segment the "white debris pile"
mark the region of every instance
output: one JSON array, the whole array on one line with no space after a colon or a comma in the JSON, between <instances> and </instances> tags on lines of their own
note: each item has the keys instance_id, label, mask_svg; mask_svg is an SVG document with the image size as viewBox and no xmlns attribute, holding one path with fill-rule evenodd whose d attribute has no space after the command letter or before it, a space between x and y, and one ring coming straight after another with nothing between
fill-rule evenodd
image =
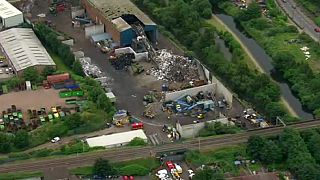
<instances>
[{"instance_id":1,"label":"white debris pile","mask_svg":"<svg viewBox=\"0 0 320 180\"><path fill-rule=\"evenodd\" d=\"M309 48L305 46L299 49L302 50L305 55L305 60L308 60L311 56L309 50Z\"/></svg>"},{"instance_id":2,"label":"white debris pile","mask_svg":"<svg viewBox=\"0 0 320 180\"><path fill-rule=\"evenodd\" d=\"M87 57L81 57L83 58L79 58L79 62L80 62L83 68L84 72L86 76L90 76L96 78L102 77L104 76L102 72L99 67L98 67L95 65L91 63L91 58Z\"/></svg>"},{"instance_id":3,"label":"white debris pile","mask_svg":"<svg viewBox=\"0 0 320 180\"><path fill-rule=\"evenodd\" d=\"M199 79L197 66L196 61L188 59L187 57L175 55L169 52L165 49L164 49L157 52L157 58L156 56L155 61L157 64L158 68L153 68L149 70L148 69L148 73L154 76L159 80L163 80L177 82L188 82L192 80L197 80Z\"/></svg>"}]
</instances>

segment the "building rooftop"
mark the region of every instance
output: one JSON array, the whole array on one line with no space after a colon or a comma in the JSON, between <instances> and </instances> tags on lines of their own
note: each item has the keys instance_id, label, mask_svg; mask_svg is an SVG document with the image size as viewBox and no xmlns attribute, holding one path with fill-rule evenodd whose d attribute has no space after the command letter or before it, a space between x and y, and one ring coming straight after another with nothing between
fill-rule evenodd
<instances>
[{"instance_id":1,"label":"building rooftop","mask_svg":"<svg viewBox=\"0 0 320 180\"><path fill-rule=\"evenodd\" d=\"M135 138L136 137L143 138L141 139L147 140L147 138L143 130L139 129L140 130L127 131L127 132L111 134L112 135L104 135L96 137L91 138L87 138L86 140L89 146L92 147L102 146L103 147L112 146L120 144L125 144L129 142Z\"/></svg>"},{"instance_id":2,"label":"building rooftop","mask_svg":"<svg viewBox=\"0 0 320 180\"><path fill-rule=\"evenodd\" d=\"M146 15L135 5L129 0L88 0L88 2L92 4L94 6L99 9L106 18L111 21L126 14L132 14L136 16L143 24L148 25L155 25L155 23Z\"/></svg>"},{"instance_id":3,"label":"building rooftop","mask_svg":"<svg viewBox=\"0 0 320 180\"><path fill-rule=\"evenodd\" d=\"M117 18L112 20L111 22L116 25L116 28L121 32L131 28L131 27L123 18L119 17Z\"/></svg>"},{"instance_id":4,"label":"building rooftop","mask_svg":"<svg viewBox=\"0 0 320 180\"><path fill-rule=\"evenodd\" d=\"M5 0L0 0L0 17L4 19L5 18L6 18L14 16L21 14L23 13L20 11L15 7L11 4Z\"/></svg>"},{"instance_id":5,"label":"building rooftop","mask_svg":"<svg viewBox=\"0 0 320 180\"><path fill-rule=\"evenodd\" d=\"M0 44L3 48L6 54L9 58L13 65L16 71L19 71L32 66L39 65L56 65L52 59L47 52L35 34L32 29L26 28L13 28L0 32Z\"/></svg>"}]
</instances>

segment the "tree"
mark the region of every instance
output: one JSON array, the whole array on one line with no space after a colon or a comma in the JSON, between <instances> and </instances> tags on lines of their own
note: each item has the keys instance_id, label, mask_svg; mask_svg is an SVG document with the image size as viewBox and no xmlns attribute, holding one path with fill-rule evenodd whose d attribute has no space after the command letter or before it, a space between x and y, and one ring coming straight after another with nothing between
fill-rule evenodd
<instances>
[{"instance_id":1,"label":"tree","mask_svg":"<svg viewBox=\"0 0 320 180\"><path fill-rule=\"evenodd\" d=\"M128 145L131 146L145 146L147 144L142 138L136 137L130 141Z\"/></svg>"},{"instance_id":2,"label":"tree","mask_svg":"<svg viewBox=\"0 0 320 180\"><path fill-rule=\"evenodd\" d=\"M11 143L11 139L8 135L4 133L0 133L0 152L2 153L6 153L10 152L12 147Z\"/></svg>"},{"instance_id":3,"label":"tree","mask_svg":"<svg viewBox=\"0 0 320 180\"><path fill-rule=\"evenodd\" d=\"M114 169L109 163L109 161L101 158L100 158L96 160L93 167L93 174L96 175L104 177L108 175L113 175L115 174L115 170Z\"/></svg>"},{"instance_id":4,"label":"tree","mask_svg":"<svg viewBox=\"0 0 320 180\"><path fill-rule=\"evenodd\" d=\"M253 159L260 160L262 150L265 146L266 144L266 140L260 136L251 136L248 140L247 151L248 153Z\"/></svg>"},{"instance_id":5,"label":"tree","mask_svg":"<svg viewBox=\"0 0 320 180\"><path fill-rule=\"evenodd\" d=\"M30 143L30 137L27 131L23 130L18 130L14 138L14 146L20 149L28 147Z\"/></svg>"},{"instance_id":6,"label":"tree","mask_svg":"<svg viewBox=\"0 0 320 180\"><path fill-rule=\"evenodd\" d=\"M219 169L212 169L208 167L205 167L205 168L201 170L196 172L193 178L195 180L223 180L225 179Z\"/></svg>"},{"instance_id":7,"label":"tree","mask_svg":"<svg viewBox=\"0 0 320 180\"><path fill-rule=\"evenodd\" d=\"M208 19L210 19L212 15L212 7L209 1L207 0L193 0L192 3L193 8L199 13L201 17Z\"/></svg>"},{"instance_id":8,"label":"tree","mask_svg":"<svg viewBox=\"0 0 320 180\"><path fill-rule=\"evenodd\" d=\"M315 131L311 137L310 136L308 143L307 141L308 148L310 152L318 164L320 163L320 150L319 152L320 146L320 134L319 134L316 132Z\"/></svg>"},{"instance_id":9,"label":"tree","mask_svg":"<svg viewBox=\"0 0 320 180\"><path fill-rule=\"evenodd\" d=\"M55 69L54 68L50 66L46 66L42 72L42 74L45 78L46 77L53 74L55 71Z\"/></svg>"},{"instance_id":10,"label":"tree","mask_svg":"<svg viewBox=\"0 0 320 180\"><path fill-rule=\"evenodd\" d=\"M78 60L76 60L73 62L72 69L75 73L76 74L80 76L84 76L85 75L81 64Z\"/></svg>"},{"instance_id":11,"label":"tree","mask_svg":"<svg viewBox=\"0 0 320 180\"><path fill-rule=\"evenodd\" d=\"M30 67L26 68L23 72L23 78L27 81L31 81L33 83L37 83L39 80L39 74L37 70L33 67Z\"/></svg>"},{"instance_id":12,"label":"tree","mask_svg":"<svg viewBox=\"0 0 320 180\"><path fill-rule=\"evenodd\" d=\"M250 3L247 9L248 10L242 11L241 12L239 16L239 19L245 21L246 21L257 18L261 17L261 11L260 7L257 3L253 2L251 3Z\"/></svg>"},{"instance_id":13,"label":"tree","mask_svg":"<svg viewBox=\"0 0 320 180\"><path fill-rule=\"evenodd\" d=\"M264 145L261 150L260 156L261 162L265 163L266 164L270 164L278 162L281 162L282 158L282 154L281 150L277 144L273 141L269 140Z\"/></svg>"},{"instance_id":14,"label":"tree","mask_svg":"<svg viewBox=\"0 0 320 180\"><path fill-rule=\"evenodd\" d=\"M74 129L80 127L82 125L83 125L84 122L81 117L79 113L75 113L66 117L64 122L67 126L70 129Z\"/></svg>"}]
</instances>

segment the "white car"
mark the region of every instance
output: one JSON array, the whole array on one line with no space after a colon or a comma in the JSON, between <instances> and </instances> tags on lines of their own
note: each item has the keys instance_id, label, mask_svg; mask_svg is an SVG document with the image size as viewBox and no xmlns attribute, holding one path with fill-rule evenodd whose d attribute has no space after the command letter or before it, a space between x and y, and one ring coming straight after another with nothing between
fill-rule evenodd
<instances>
[{"instance_id":1,"label":"white car","mask_svg":"<svg viewBox=\"0 0 320 180\"><path fill-rule=\"evenodd\" d=\"M180 175L182 173L182 169L181 166L175 163L174 162L175 168Z\"/></svg>"},{"instance_id":2,"label":"white car","mask_svg":"<svg viewBox=\"0 0 320 180\"><path fill-rule=\"evenodd\" d=\"M189 179L192 179L195 174L193 170L191 169L188 170L189 175Z\"/></svg>"},{"instance_id":3,"label":"white car","mask_svg":"<svg viewBox=\"0 0 320 180\"><path fill-rule=\"evenodd\" d=\"M61 140L60 137L54 137L51 141L52 143L56 143L60 141Z\"/></svg>"},{"instance_id":4,"label":"white car","mask_svg":"<svg viewBox=\"0 0 320 180\"><path fill-rule=\"evenodd\" d=\"M156 174L157 177L162 180L169 178L168 171L165 169L161 169L163 170L159 170Z\"/></svg>"}]
</instances>

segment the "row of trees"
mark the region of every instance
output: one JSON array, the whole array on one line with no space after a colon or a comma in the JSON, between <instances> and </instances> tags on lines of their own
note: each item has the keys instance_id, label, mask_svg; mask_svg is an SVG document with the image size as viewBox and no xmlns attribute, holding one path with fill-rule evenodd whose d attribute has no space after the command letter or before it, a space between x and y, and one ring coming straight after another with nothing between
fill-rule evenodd
<instances>
[{"instance_id":1,"label":"row of trees","mask_svg":"<svg viewBox=\"0 0 320 180\"><path fill-rule=\"evenodd\" d=\"M220 51L215 45L215 38L218 32L215 28L205 23L204 18L210 18L211 16L203 15L209 9L201 9L205 5L209 5L206 7L211 8L209 0L202 0L190 1L176 0L165 3L164 1L152 0L135 0L134 2L139 6L151 14L159 23L164 25L166 30L170 31L184 46L193 51L195 55L199 58L234 91L242 98L253 104L261 112L269 116L267 118L272 118L276 116L283 116L286 114L282 107L278 102L280 97L280 91L278 86L270 80L268 76L257 72L249 68L244 61L243 56L239 56L241 49L239 45L232 48L233 58L232 62L227 61ZM232 40L229 40L230 45ZM212 13L210 9L210 14Z\"/></svg>"},{"instance_id":2,"label":"row of trees","mask_svg":"<svg viewBox=\"0 0 320 180\"><path fill-rule=\"evenodd\" d=\"M236 18L248 33L252 36L265 48L267 53L272 57L275 68L282 76L286 80L290 83L291 89L299 98L304 107L313 112L316 117L320 117L320 94L319 90L320 84L320 74L311 69L310 64L299 57L293 49L285 50L277 48L273 41L283 41L277 37L290 34L290 36L294 35L303 43L307 45L311 50L313 54L312 57L320 57L320 50L318 45L310 37L303 33L299 34L298 30L294 26L284 23L284 17L273 3L268 3L268 7L272 13L269 13L271 20L261 16L260 10L259 6L255 3L250 4L247 10L243 11L238 10L228 10L232 4L230 3L222 3L221 8L223 8ZM271 41L270 39L275 39Z\"/></svg>"},{"instance_id":3,"label":"row of trees","mask_svg":"<svg viewBox=\"0 0 320 180\"><path fill-rule=\"evenodd\" d=\"M11 151L11 150L15 148L18 149L23 149L29 146L30 142L30 137L27 131L23 130L19 130L15 135L1 132L0 135L0 153L7 153Z\"/></svg>"},{"instance_id":4,"label":"row of trees","mask_svg":"<svg viewBox=\"0 0 320 180\"><path fill-rule=\"evenodd\" d=\"M320 175L319 164L319 156L318 149L316 149L320 147L320 137L319 133L315 131L311 131L305 132L305 141L301 136L298 131L291 129L285 129L283 133L277 138L272 140L257 136L250 137L248 141L247 152L253 159L261 161L263 164L268 165L276 163L285 163L288 170L289 170L299 179L308 180L319 179Z\"/></svg>"},{"instance_id":5,"label":"row of trees","mask_svg":"<svg viewBox=\"0 0 320 180\"><path fill-rule=\"evenodd\" d=\"M81 76L85 76L81 65L79 61L75 59L74 55L68 45L62 43L58 38L58 34L55 32L50 28L44 24L40 23L34 26L34 30L37 36L47 49L48 49L59 56L62 60L64 64L74 71L77 75Z\"/></svg>"}]
</instances>

